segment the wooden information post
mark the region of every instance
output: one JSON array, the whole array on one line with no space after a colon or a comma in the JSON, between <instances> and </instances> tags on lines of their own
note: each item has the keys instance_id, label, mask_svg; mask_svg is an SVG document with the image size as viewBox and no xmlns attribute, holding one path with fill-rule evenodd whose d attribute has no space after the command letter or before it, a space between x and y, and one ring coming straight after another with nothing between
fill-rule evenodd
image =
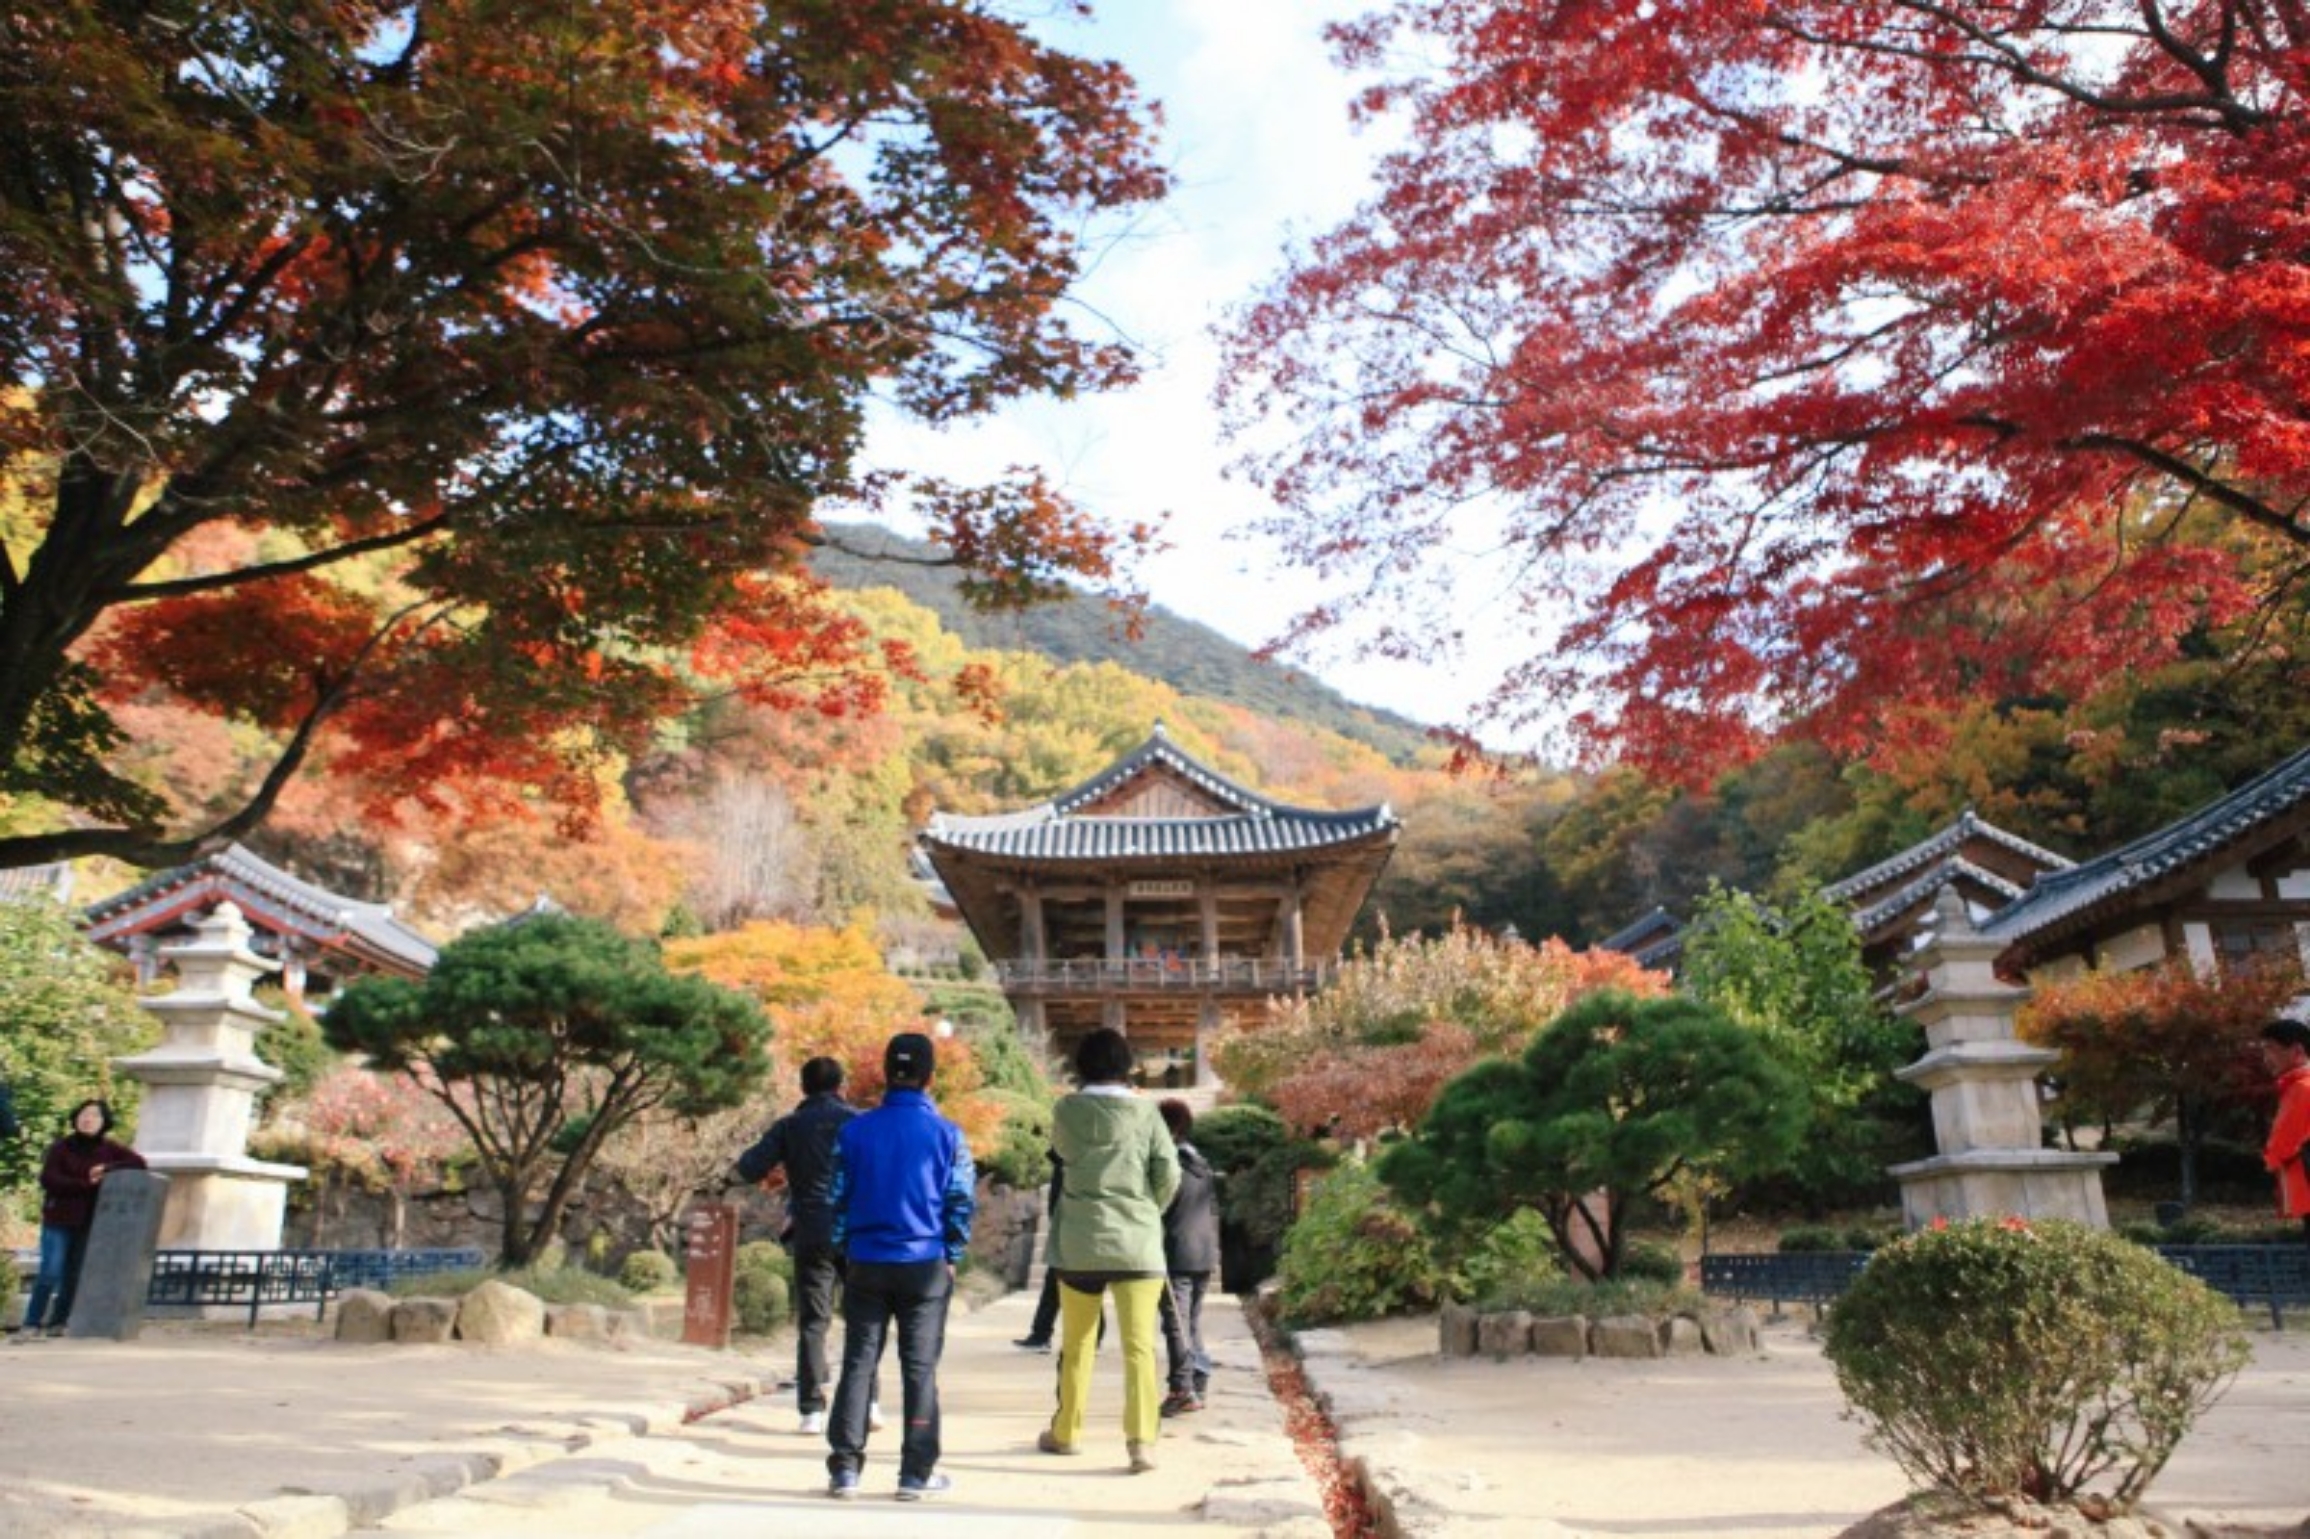
<instances>
[{"instance_id":1,"label":"wooden information post","mask_svg":"<svg viewBox=\"0 0 2310 1539\"><path fill-rule=\"evenodd\" d=\"M737 1219L736 1207L725 1203L710 1203L692 1209L686 1220L686 1282L682 1340L687 1344L725 1349L729 1344L732 1327Z\"/></svg>"}]
</instances>

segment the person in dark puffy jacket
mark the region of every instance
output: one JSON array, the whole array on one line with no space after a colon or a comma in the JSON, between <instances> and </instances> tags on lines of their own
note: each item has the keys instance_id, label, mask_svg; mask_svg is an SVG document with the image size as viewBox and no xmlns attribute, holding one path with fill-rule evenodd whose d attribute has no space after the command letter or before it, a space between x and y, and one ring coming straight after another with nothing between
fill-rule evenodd
<instances>
[{"instance_id":1,"label":"person in dark puffy jacket","mask_svg":"<svg viewBox=\"0 0 2310 1539\"><path fill-rule=\"evenodd\" d=\"M1194 1119L1190 1106L1173 1097L1160 1102L1158 1109L1173 1141L1180 1167L1180 1184L1163 1216L1164 1246L1170 1292L1175 1307L1163 1313L1169 1369L1169 1392L1160 1409L1163 1416L1176 1416L1201 1410L1212 1366L1201 1332L1201 1311L1213 1276L1221 1261L1216 1173L1188 1138Z\"/></svg>"},{"instance_id":2,"label":"person in dark puffy jacket","mask_svg":"<svg viewBox=\"0 0 2310 1539\"><path fill-rule=\"evenodd\" d=\"M39 1178L44 1195L39 1267L22 1326L27 1337L43 1329L59 1335L69 1321L95 1214L99 1185L109 1171L121 1168L145 1169L146 1161L137 1152L106 1137L114 1122L106 1102L92 1098L77 1105L67 1122L68 1131L48 1149Z\"/></svg>"},{"instance_id":3,"label":"person in dark puffy jacket","mask_svg":"<svg viewBox=\"0 0 2310 1539\"><path fill-rule=\"evenodd\" d=\"M774 1121L762 1138L739 1157L736 1168L741 1181L757 1185L776 1172L783 1174L787 1195L797 1334L796 1393L801 1432L814 1435L825 1431L830 1379L825 1343L842 1272L842 1257L833 1242L834 1218L831 1201L836 1142L842 1127L859 1113L841 1095L845 1070L833 1057L815 1057L805 1064L800 1075L804 1099L792 1112Z\"/></svg>"}]
</instances>

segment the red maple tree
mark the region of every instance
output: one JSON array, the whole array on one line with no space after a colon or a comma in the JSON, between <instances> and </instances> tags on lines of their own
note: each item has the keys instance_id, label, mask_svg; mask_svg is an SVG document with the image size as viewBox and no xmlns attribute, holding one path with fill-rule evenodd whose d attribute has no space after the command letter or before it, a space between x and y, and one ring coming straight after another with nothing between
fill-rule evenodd
<instances>
[{"instance_id":1,"label":"red maple tree","mask_svg":"<svg viewBox=\"0 0 2310 1539\"><path fill-rule=\"evenodd\" d=\"M1486 539L1538 625L1572 614L1555 645L1502 679L1484 719L1512 723L1562 709L1583 741L1694 778L1793 728L1850 749L1898 736L1909 704L2073 688L2170 657L2183 637L2269 599L2308 555L2310 114L2304 110L2310 12L2271 0L1646 0L1401 0L1335 35L1344 62L1385 75L1362 109L1408 130L1360 212L1306 247L1234 327L1227 397L1290 554L1356 595L1301 618L1294 640L1369 608L1379 651L1428 655L1474 601L1418 602L1446 543ZM2237 557L2237 540L2264 546L2259 578Z\"/></svg>"},{"instance_id":2,"label":"red maple tree","mask_svg":"<svg viewBox=\"0 0 2310 1539\"><path fill-rule=\"evenodd\" d=\"M1132 376L1128 350L1081 334L1060 309L1103 215L1160 194L1143 105L1120 68L1059 52L998 8L959 0L420 0L392 7L324 0L213 9L58 1L14 11L0 36L0 794L31 793L49 812L0 839L0 865L99 852L159 863L258 822L327 723L382 805L449 776L542 789L585 812L599 758L634 747L665 713L717 692L838 714L873 707L886 664L800 570L822 502L906 497L992 602L1041 596L1063 572L1111 583L1118 555L1148 532L1098 522L1026 470L989 489L876 476L857 463L869 396L942 424L1026 394L1105 388ZM283 748L242 805L205 827L120 768L118 704L148 687L273 731Z\"/></svg>"}]
</instances>

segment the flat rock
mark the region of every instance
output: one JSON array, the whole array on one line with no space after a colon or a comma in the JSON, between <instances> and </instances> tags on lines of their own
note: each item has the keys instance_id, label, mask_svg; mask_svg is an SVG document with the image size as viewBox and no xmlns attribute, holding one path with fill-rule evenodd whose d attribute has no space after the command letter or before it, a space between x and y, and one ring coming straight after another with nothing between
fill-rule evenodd
<instances>
[{"instance_id":1,"label":"flat rock","mask_svg":"<svg viewBox=\"0 0 2310 1539\"><path fill-rule=\"evenodd\" d=\"M1481 1353L1496 1360L1525 1355L1530 1349L1531 1316L1526 1312L1519 1310L1482 1315L1479 1319L1477 1328L1478 1348Z\"/></svg>"},{"instance_id":2,"label":"flat rock","mask_svg":"<svg viewBox=\"0 0 2310 1539\"><path fill-rule=\"evenodd\" d=\"M518 1345L540 1340L545 1332L545 1305L537 1296L493 1278L468 1292L458 1306L455 1328L458 1339L481 1345Z\"/></svg>"},{"instance_id":3,"label":"flat rock","mask_svg":"<svg viewBox=\"0 0 2310 1539\"><path fill-rule=\"evenodd\" d=\"M558 1339L597 1341L606 1340L610 1333L610 1313L606 1307L598 1304L561 1304L547 1306L544 1315L544 1329L547 1336Z\"/></svg>"},{"instance_id":4,"label":"flat rock","mask_svg":"<svg viewBox=\"0 0 2310 1539\"><path fill-rule=\"evenodd\" d=\"M1680 1314L1665 1321L1663 1332L1665 1351L1670 1356L1700 1355L1704 1350L1703 1333L1698 1321Z\"/></svg>"},{"instance_id":5,"label":"flat rock","mask_svg":"<svg viewBox=\"0 0 2310 1539\"><path fill-rule=\"evenodd\" d=\"M457 1300L442 1298L415 1297L396 1300L391 1314L391 1336L396 1343L442 1343L452 1339L458 1312Z\"/></svg>"},{"instance_id":6,"label":"flat rock","mask_svg":"<svg viewBox=\"0 0 2310 1539\"><path fill-rule=\"evenodd\" d=\"M1754 1356L1761 1350L1760 1323L1754 1310L1744 1305L1705 1317L1701 1323L1704 1344L1710 1353L1722 1356Z\"/></svg>"},{"instance_id":7,"label":"flat rock","mask_svg":"<svg viewBox=\"0 0 2310 1539\"><path fill-rule=\"evenodd\" d=\"M1575 1315L1534 1318L1530 1324L1531 1353L1544 1356L1583 1358L1588 1352L1589 1322L1583 1317Z\"/></svg>"},{"instance_id":8,"label":"flat rock","mask_svg":"<svg viewBox=\"0 0 2310 1539\"><path fill-rule=\"evenodd\" d=\"M392 1340L392 1318L395 1302L388 1294L378 1290L357 1288L344 1291L338 1298L335 1338L340 1342L361 1344L380 1343Z\"/></svg>"},{"instance_id":9,"label":"flat rock","mask_svg":"<svg viewBox=\"0 0 2310 1539\"><path fill-rule=\"evenodd\" d=\"M1466 1305L1446 1304L1439 1313L1439 1352L1446 1357L1465 1357L1474 1355L1477 1349L1479 1315Z\"/></svg>"},{"instance_id":10,"label":"flat rock","mask_svg":"<svg viewBox=\"0 0 2310 1539\"><path fill-rule=\"evenodd\" d=\"M1591 1323L1588 1346L1592 1355L1602 1358L1642 1359L1662 1357L1662 1337L1659 1323L1647 1316L1626 1315L1600 1318Z\"/></svg>"}]
</instances>

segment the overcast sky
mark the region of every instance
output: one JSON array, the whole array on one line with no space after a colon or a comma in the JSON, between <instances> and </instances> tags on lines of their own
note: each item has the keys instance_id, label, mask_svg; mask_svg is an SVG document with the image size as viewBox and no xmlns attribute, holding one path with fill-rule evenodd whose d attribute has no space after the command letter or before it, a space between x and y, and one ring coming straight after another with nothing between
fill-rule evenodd
<instances>
[{"instance_id":1,"label":"overcast sky","mask_svg":"<svg viewBox=\"0 0 2310 1539\"><path fill-rule=\"evenodd\" d=\"M1176 192L1105 253L1082 293L1083 300L1143 351L1147 374L1134 389L1087 402L1027 406L947 435L886 423L874 438L876 461L959 476L992 476L1013 464L1039 465L1075 499L1120 522L1168 511L1173 551L1140 571L1156 602L1254 646L1272 639L1293 612L1319 596L1310 579L1285 569L1262 547L1234 536L1266 506L1256 488L1221 477L1227 456L1211 399L1217 369L1213 325L1278 269L1287 239L1318 234L1352 211L1365 192L1380 143L1348 125L1347 102L1357 83L1334 66L1321 36L1323 24L1368 10L1361 0L1104 0L1092 22L1053 32L1073 52L1120 60L1164 111L1161 155L1176 177ZM1306 668L1350 697L1433 723L1454 720L1481 691L1493 671L1317 659Z\"/></svg>"}]
</instances>

